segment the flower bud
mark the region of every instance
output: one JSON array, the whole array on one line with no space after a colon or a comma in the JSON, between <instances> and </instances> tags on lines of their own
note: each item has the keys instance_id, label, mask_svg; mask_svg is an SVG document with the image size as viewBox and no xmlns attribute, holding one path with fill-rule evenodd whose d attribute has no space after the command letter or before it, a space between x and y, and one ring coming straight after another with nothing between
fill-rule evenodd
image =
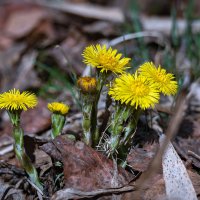
<instances>
[{"instance_id":1,"label":"flower bud","mask_svg":"<svg viewBox=\"0 0 200 200\"><path fill-rule=\"evenodd\" d=\"M80 77L77 82L77 84L83 94L92 94L96 93L97 89L97 82L95 78L89 77Z\"/></svg>"}]
</instances>

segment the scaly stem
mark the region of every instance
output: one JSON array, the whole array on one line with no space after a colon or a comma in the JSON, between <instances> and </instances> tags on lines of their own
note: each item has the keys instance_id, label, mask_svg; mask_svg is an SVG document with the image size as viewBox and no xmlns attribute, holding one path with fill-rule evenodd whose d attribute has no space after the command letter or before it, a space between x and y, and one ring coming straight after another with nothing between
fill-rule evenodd
<instances>
[{"instance_id":1,"label":"scaly stem","mask_svg":"<svg viewBox=\"0 0 200 200\"><path fill-rule=\"evenodd\" d=\"M83 117L82 123L84 138L85 143L90 146L92 145L92 135L91 131L92 123L91 125L92 119L91 115L93 106L93 102L87 101L87 99L85 99L85 101L83 97L83 105L82 109ZM90 96L86 97L86 98L90 98L88 97Z\"/></svg>"},{"instance_id":2,"label":"scaly stem","mask_svg":"<svg viewBox=\"0 0 200 200\"><path fill-rule=\"evenodd\" d=\"M131 115L128 120L128 122L125 128L124 129L124 135L121 139L118 151L118 158L120 158L120 162L119 164L123 167L127 166L126 165L126 162L127 156L129 152L131 145L131 140L133 137L134 136L138 121L142 111L141 109L136 109L138 110L134 110L134 111Z\"/></svg>"},{"instance_id":3,"label":"scaly stem","mask_svg":"<svg viewBox=\"0 0 200 200\"><path fill-rule=\"evenodd\" d=\"M135 132L134 130L136 129L139 118L141 114L141 109L138 109L134 111L134 112L128 121L128 123L124 129L124 136L122 142L122 143L126 145L127 144L129 143L131 138L134 136Z\"/></svg>"},{"instance_id":4,"label":"scaly stem","mask_svg":"<svg viewBox=\"0 0 200 200\"><path fill-rule=\"evenodd\" d=\"M121 134L123 130L123 123L126 122L126 121L130 115L132 111L132 109L128 106L121 106L120 104L116 106L116 110L114 114L113 115L112 124L110 129L111 133L110 145L111 149L111 153L114 153L116 151L120 144Z\"/></svg>"},{"instance_id":5,"label":"scaly stem","mask_svg":"<svg viewBox=\"0 0 200 200\"><path fill-rule=\"evenodd\" d=\"M100 97L101 92L106 80L106 78L110 75L106 73L103 73L97 72L97 91L94 103L93 104L92 113L91 120L92 118L91 127L92 141L93 147L96 147L97 143L98 145L99 139L99 128L97 124L97 118L98 108L98 104Z\"/></svg>"}]
</instances>

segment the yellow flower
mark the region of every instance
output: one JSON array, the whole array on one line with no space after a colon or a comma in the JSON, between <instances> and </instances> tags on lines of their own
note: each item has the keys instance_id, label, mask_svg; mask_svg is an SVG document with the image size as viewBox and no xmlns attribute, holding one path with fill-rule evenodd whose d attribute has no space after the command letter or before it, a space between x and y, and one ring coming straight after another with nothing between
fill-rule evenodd
<instances>
[{"instance_id":1,"label":"yellow flower","mask_svg":"<svg viewBox=\"0 0 200 200\"><path fill-rule=\"evenodd\" d=\"M95 78L89 77L80 77L77 82L78 87L80 88L82 92L88 94L88 93L92 94L96 92L97 88L97 82Z\"/></svg>"},{"instance_id":2,"label":"yellow flower","mask_svg":"<svg viewBox=\"0 0 200 200\"><path fill-rule=\"evenodd\" d=\"M49 103L48 106L48 108L51 112L56 113L63 115L66 115L67 114L69 110L69 106L63 103L57 102L52 102L54 103Z\"/></svg>"},{"instance_id":3,"label":"yellow flower","mask_svg":"<svg viewBox=\"0 0 200 200\"><path fill-rule=\"evenodd\" d=\"M106 45L101 46L100 44L95 45L97 46L92 45L85 48L82 55L83 55L84 59L83 61L84 63L100 69L101 69L100 72L106 72L110 71L114 73L119 73L119 74L123 73L125 69L127 69L126 65L129 63L130 59L131 58L121 58L123 54L117 53L117 50L113 50L111 47L107 49Z\"/></svg>"},{"instance_id":4,"label":"yellow flower","mask_svg":"<svg viewBox=\"0 0 200 200\"><path fill-rule=\"evenodd\" d=\"M157 69L156 66L151 62L147 62L145 63L138 68L140 69L138 69L141 75L145 77L150 81L157 84L157 86L160 92L161 92L165 95L172 95L176 94L178 87L177 81L174 80L174 75L170 73L167 73L166 70L161 68L161 66L160 65Z\"/></svg>"},{"instance_id":5,"label":"yellow flower","mask_svg":"<svg viewBox=\"0 0 200 200\"><path fill-rule=\"evenodd\" d=\"M35 95L35 94L25 91L21 93L20 92L20 91L14 88L14 89L7 91L9 92L5 92L2 94L0 94L0 109L15 110L25 110L25 112L28 108L32 108L36 106L37 104L37 98Z\"/></svg>"},{"instance_id":6,"label":"yellow flower","mask_svg":"<svg viewBox=\"0 0 200 200\"><path fill-rule=\"evenodd\" d=\"M115 79L113 86L110 89L108 94L112 96L115 100L119 100L122 103L129 104L127 105L135 106L136 110L139 106L142 109L146 109L150 107L154 107L155 104L158 103L160 95L155 84L149 84L149 82L145 77L139 76L137 72L134 74L124 74L120 76L121 77Z\"/></svg>"}]
</instances>

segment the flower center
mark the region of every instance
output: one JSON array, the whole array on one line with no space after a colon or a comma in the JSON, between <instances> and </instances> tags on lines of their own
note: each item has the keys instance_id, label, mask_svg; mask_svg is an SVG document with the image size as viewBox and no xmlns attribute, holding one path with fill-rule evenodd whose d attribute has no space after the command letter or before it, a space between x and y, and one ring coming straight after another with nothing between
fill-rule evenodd
<instances>
[{"instance_id":1,"label":"flower center","mask_svg":"<svg viewBox=\"0 0 200 200\"><path fill-rule=\"evenodd\" d=\"M149 87L142 82L140 81L135 81L131 87L131 91L135 94L135 96L139 97L143 97L148 95L149 93Z\"/></svg>"},{"instance_id":2,"label":"flower center","mask_svg":"<svg viewBox=\"0 0 200 200\"><path fill-rule=\"evenodd\" d=\"M20 95L10 95L10 99L14 105L14 103L17 104L18 104L22 102L22 99Z\"/></svg>"},{"instance_id":3,"label":"flower center","mask_svg":"<svg viewBox=\"0 0 200 200\"><path fill-rule=\"evenodd\" d=\"M117 62L115 57L106 55L107 54L102 54L100 55L99 56L99 61L100 65L104 67L109 70L110 70L114 69L118 62Z\"/></svg>"},{"instance_id":4,"label":"flower center","mask_svg":"<svg viewBox=\"0 0 200 200\"><path fill-rule=\"evenodd\" d=\"M166 75L161 72L158 72L156 75L155 80L156 78L157 82L160 82L166 84L164 83L168 82Z\"/></svg>"}]
</instances>

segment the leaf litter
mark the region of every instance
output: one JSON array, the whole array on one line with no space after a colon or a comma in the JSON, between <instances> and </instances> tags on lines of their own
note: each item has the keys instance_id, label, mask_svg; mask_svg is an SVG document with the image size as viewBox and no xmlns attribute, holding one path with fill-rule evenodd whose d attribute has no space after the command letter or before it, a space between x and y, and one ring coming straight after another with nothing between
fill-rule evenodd
<instances>
[{"instance_id":1,"label":"leaf litter","mask_svg":"<svg viewBox=\"0 0 200 200\"><path fill-rule=\"evenodd\" d=\"M49 81L47 72L38 67L37 62L45 63L45 68L53 68L53 65L70 79L70 72L81 75L83 71L81 52L87 44L102 41L107 42L117 36L121 36L120 27L125 18L120 6L116 9L98 1L98 5L88 5L89 1L83 0L81 5L62 1L50 2L43 1L43 6L40 1L33 5L32 2L20 0L6 4L1 13L0 27L4 31L0 32L0 60L1 92L15 86L21 89L31 89L37 91ZM113 162L100 153L88 147L81 142L74 142L65 137L70 134L74 134L76 138L80 138L81 132L81 117L77 108L73 109L63 132L64 136L60 136L53 141L49 141L50 116L46 108L47 100L41 100L37 111L24 114L22 122L27 134L25 141L29 144L26 148L30 150L30 157L34 160L41 177L44 181L48 195L55 199L70 199L107 197L114 198L113 194L119 194L115 198L128 199L133 199L138 189L135 185L141 174L149 169L158 149L158 143L152 139L145 144L140 140L129 154L128 163L131 169L127 170L114 166ZM183 195L181 199L185 198L189 195L188 199L196 199L195 192L199 196L200 192L198 169L200 165L198 148L199 134L198 128L199 124L199 116L196 110L199 104L198 95L199 88L197 84L191 88L198 98L190 104L186 115L195 116L191 120L196 128L187 139L179 138L173 142L183 151L177 151L184 161L192 160L190 170L186 170L182 162L170 143L163 157L163 176L161 168L146 187L141 199L160 199L164 198L173 199L176 193ZM0 135L0 158L2 162L0 166L0 196L6 198L33 199L38 195L35 188L29 183L23 170L19 168L14 156L12 145L11 128L6 122L6 118L1 112ZM69 94L62 88L58 91L54 88L60 84L55 83L45 86L50 94L57 95L61 99L68 98ZM172 116L176 113L173 107L166 102L159 105L158 111L167 115ZM150 23L158 23L158 31L160 22L157 18L143 18L144 30L149 30ZM159 18L165 27L166 33L170 32L167 25L170 19L164 20ZM57 172L61 172L58 179L60 184L55 183L53 178ZM55 45L59 45L67 56L55 50ZM63 166L54 166L52 160L62 161ZM197 32L199 27L198 22L193 25ZM116 174L118 178L114 185L112 181ZM145 37L151 37L150 30ZM127 38L123 36L120 45ZM138 36L143 37L143 32ZM118 14L114 17L113 12ZM12 163L7 165L3 162ZM90 11L90 15L85 11ZM152 41L159 45L157 41Z\"/></svg>"}]
</instances>

